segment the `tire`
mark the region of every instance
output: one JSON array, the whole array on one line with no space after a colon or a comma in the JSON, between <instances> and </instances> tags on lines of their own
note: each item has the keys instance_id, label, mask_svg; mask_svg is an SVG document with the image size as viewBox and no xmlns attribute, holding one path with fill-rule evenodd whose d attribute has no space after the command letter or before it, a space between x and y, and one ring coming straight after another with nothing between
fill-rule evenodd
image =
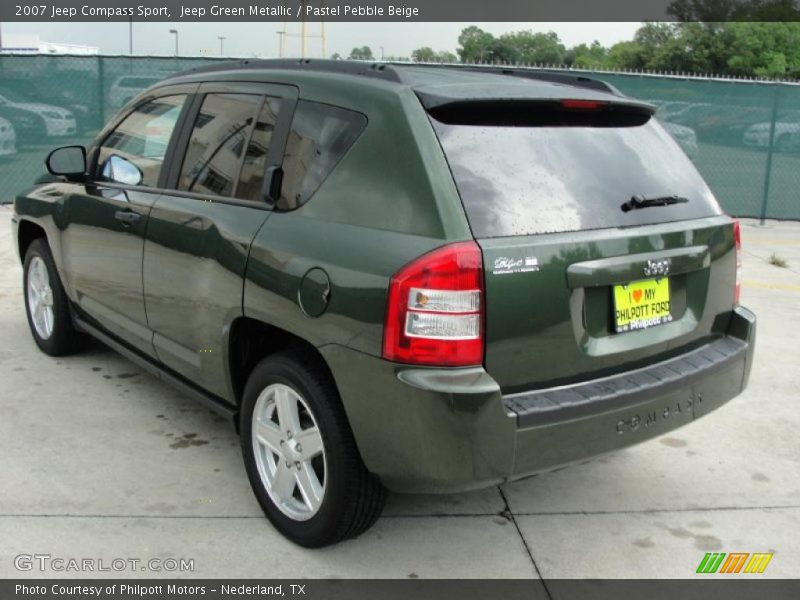
<instances>
[{"instance_id":1,"label":"tire","mask_svg":"<svg viewBox=\"0 0 800 600\"><path fill-rule=\"evenodd\" d=\"M367 471L360 457L336 387L330 376L314 357L299 351L286 351L269 356L255 367L245 387L240 415L241 444L247 473L255 495L266 516L285 537L302 546L312 548L326 546L359 535L372 526L379 516L385 503L386 492L377 478ZM261 424L256 429L254 415Z\"/></svg>"},{"instance_id":2,"label":"tire","mask_svg":"<svg viewBox=\"0 0 800 600\"><path fill-rule=\"evenodd\" d=\"M28 323L35 342L42 351L51 356L62 356L80 351L85 345L86 338L74 328L69 306L69 301L63 288L48 245L42 237L31 242L26 252L23 267L23 292Z\"/></svg>"}]
</instances>

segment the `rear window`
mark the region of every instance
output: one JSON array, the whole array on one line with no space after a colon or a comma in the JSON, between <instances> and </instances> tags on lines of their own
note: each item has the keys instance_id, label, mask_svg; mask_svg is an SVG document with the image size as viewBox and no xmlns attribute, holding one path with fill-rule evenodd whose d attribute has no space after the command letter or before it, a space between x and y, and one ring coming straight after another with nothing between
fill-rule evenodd
<instances>
[{"instance_id":1,"label":"rear window","mask_svg":"<svg viewBox=\"0 0 800 600\"><path fill-rule=\"evenodd\" d=\"M706 217L722 213L713 195L693 165L666 131L653 119L633 120L631 125L595 126L582 119L570 124L524 126L445 123L431 119L451 169L474 235L479 238L513 236L632 226ZM634 195L647 197L678 196L689 199L685 203L623 211L620 207Z\"/></svg>"}]
</instances>

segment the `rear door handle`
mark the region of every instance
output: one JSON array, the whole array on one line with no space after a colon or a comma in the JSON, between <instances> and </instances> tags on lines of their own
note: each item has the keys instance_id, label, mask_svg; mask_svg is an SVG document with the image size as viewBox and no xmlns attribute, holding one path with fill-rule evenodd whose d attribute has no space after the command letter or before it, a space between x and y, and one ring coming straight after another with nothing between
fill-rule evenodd
<instances>
[{"instance_id":1,"label":"rear door handle","mask_svg":"<svg viewBox=\"0 0 800 600\"><path fill-rule=\"evenodd\" d=\"M117 211L114 216L116 220L120 221L125 227L130 226L139 223L141 219L141 215L135 212L127 210Z\"/></svg>"}]
</instances>

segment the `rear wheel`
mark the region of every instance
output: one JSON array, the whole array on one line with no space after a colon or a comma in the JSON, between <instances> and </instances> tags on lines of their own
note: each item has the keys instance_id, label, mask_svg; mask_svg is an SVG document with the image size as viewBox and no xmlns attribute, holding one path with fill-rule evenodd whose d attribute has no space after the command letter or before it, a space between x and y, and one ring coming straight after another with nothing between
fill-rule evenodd
<instances>
[{"instance_id":1,"label":"rear wheel","mask_svg":"<svg viewBox=\"0 0 800 600\"><path fill-rule=\"evenodd\" d=\"M34 339L38 347L48 355L59 356L74 353L83 348L86 338L74 329L69 308L69 302L58 275L49 247L44 239L40 238L33 241L26 251L23 269L23 281L27 318Z\"/></svg>"},{"instance_id":2,"label":"rear wheel","mask_svg":"<svg viewBox=\"0 0 800 600\"><path fill-rule=\"evenodd\" d=\"M256 496L267 517L283 535L302 546L319 547L357 536L371 526L379 516L385 500L385 491L377 478L368 472L362 462L335 386L327 373L314 358L301 352L285 352L268 357L256 366L247 383L243 398L240 427L243 453L248 476Z\"/></svg>"}]
</instances>

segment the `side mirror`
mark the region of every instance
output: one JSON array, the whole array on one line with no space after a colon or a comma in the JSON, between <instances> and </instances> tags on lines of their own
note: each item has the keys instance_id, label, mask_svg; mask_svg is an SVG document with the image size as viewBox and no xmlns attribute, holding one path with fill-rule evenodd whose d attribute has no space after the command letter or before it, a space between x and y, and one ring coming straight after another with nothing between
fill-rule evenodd
<instances>
[{"instance_id":1,"label":"side mirror","mask_svg":"<svg viewBox=\"0 0 800 600\"><path fill-rule=\"evenodd\" d=\"M103 166L102 174L105 179L109 181L130 185L139 185L143 179L143 172L132 162L118 155L112 154L107 160Z\"/></svg>"},{"instance_id":2,"label":"side mirror","mask_svg":"<svg viewBox=\"0 0 800 600\"><path fill-rule=\"evenodd\" d=\"M81 177L85 176L86 170L86 151L84 147L75 145L58 148L50 152L45 161L46 169L53 175L69 177Z\"/></svg>"}]
</instances>

